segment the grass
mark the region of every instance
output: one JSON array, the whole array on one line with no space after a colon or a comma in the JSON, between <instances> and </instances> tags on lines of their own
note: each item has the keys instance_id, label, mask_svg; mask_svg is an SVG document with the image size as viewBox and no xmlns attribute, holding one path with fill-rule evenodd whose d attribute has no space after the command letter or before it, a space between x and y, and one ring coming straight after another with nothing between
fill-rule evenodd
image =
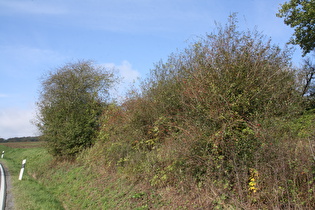
<instances>
[{"instance_id":1,"label":"grass","mask_svg":"<svg viewBox=\"0 0 315 210\"><path fill-rule=\"evenodd\" d=\"M145 188L141 182L129 179L128 177L114 173L111 173L104 168L92 168L85 164L79 162L63 161L55 161L39 144L36 148L32 143L14 143L9 146L0 145L0 151L5 151L5 155L1 162L8 168L10 172L14 198L15 202L15 209L90 209L148 209L148 206L158 207L162 204L158 196L155 192ZM27 159L24 175L22 181L18 180L21 164L23 159Z\"/></svg>"},{"instance_id":2,"label":"grass","mask_svg":"<svg viewBox=\"0 0 315 210\"><path fill-rule=\"evenodd\" d=\"M40 168L50 159L46 152L43 148L35 147L33 143L14 143L18 148L8 147L0 144L0 150L5 152L4 159L1 159L1 163L3 163L8 169L10 173L11 177L12 187L13 187L12 191L14 199L14 203L15 209L64 209L62 205L58 200L44 185L39 182L33 177L31 172L36 168ZM18 180L19 175L21 167L22 159L27 159L25 171L22 180Z\"/></svg>"},{"instance_id":3,"label":"grass","mask_svg":"<svg viewBox=\"0 0 315 210\"><path fill-rule=\"evenodd\" d=\"M128 178L113 174L98 173L94 170L83 165L66 162L57 164L59 165L55 168L51 168L50 172L46 173L45 177L40 178L43 182L58 197L65 207L67 209L136 209L145 206L147 201L145 198L146 193L140 191L134 183L128 180Z\"/></svg>"}]
</instances>

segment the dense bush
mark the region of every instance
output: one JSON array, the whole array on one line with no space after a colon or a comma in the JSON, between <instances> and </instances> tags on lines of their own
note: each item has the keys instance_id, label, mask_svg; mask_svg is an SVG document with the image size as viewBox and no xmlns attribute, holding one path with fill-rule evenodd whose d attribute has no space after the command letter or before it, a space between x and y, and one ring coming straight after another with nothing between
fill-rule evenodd
<instances>
[{"instance_id":1,"label":"dense bush","mask_svg":"<svg viewBox=\"0 0 315 210\"><path fill-rule=\"evenodd\" d=\"M79 62L66 65L53 71L49 72L47 76L42 81L42 89L40 93L40 98L38 104L38 120L37 125L42 134L42 137L47 143L49 151L54 155L62 157L72 157L84 149L90 146L94 143L98 129L98 118L101 114L107 102L106 98L108 91L114 80L112 73L88 61L79 61Z\"/></svg>"},{"instance_id":2,"label":"dense bush","mask_svg":"<svg viewBox=\"0 0 315 210\"><path fill-rule=\"evenodd\" d=\"M167 61L158 63L147 80L143 82L140 93L133 92L121 105L111 105L106 108L99 120L100 128L95 146L88 150L87 154L80 156L80 160L101 173L120 175L141 186L149 194L153 191L161 195L169 208L178 207L213 209L214 208L239 208L243 209L258 208L278 209L295 208L314 208L315 177L314 160L314 112L303 113L301 88L296 79L296 74L290 63L290 50L271 45L271 41L256 31L237 31L236 18L232 16L226 26L219 26L214 33L205 36L180 53L171 55Z\"/></svg>"},{"instance_id":3,"label":"dense bush","mask_svg":"<svg viewBox=\"0 0 315 210\"><path fill-rule=\"evenodd\" d=\"M183 131L197 133L198 135L184 138L190 138L187 145L191 150L189 155L197 156L202 163L192 163L191 165L202 165L203 171L210 165L217 167L219 163L224 164L226 175L231 176L231 170L235 170L240 166L247 168L253 165L256 150L264 143L262 139L258 138L260 121L270 117L285 116L296 113L299 109L299 102L300 98L296 87L294 73L290 65L290 52L272 45L270 40L264 41L264 37L257 32L241 32L237 30L234 17L231 17L230 22L224 27L219 26L217 32L209 35L194 44L179 55L172 55L166 63L160 63L152 72L152 76L144 86L143 99L155 104L151 109L156 117L149 125L153 126L162 117L176 125L183 133L177 132L177 135L184 135Z\"/></svg>"}]
</instances>

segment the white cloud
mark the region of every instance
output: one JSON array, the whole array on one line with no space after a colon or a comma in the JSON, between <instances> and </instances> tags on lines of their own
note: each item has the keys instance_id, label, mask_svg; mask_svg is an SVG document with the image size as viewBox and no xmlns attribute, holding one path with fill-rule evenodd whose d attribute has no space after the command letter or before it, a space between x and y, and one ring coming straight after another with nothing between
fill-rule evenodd
<instances>
[{"instance_id":1,"label":"white cloud","mask_svg":"<svg viewBox=\"0 0 315 210\"><path fill-rule=\"evenodd\" d=\"M121 81L119 87L114 90L111 91L111 94L115 96L118 100L122 100L124 96L129 89L132 85L137 85L137 83L141 75L138 70L133 69L132 65L127 61L125 59L121 64L117 65L113 63L108 63L102 64L100 65L106 67L104 68L114 69L119 75L121 77Z\"/></svg>"},{"instance_id":2,"label":"white cloud","mask_svg":"<svg viewBox=\"0 0 315 210\"><path fill-rule=\"evenodd\" d=\"M140 73L136 70L132 68L132 66L128 61L124 60L120 65L117 65L113 63L110 63L100 64L106 68L112 68L118 71L119 74L122 78L124 83L131 83L135 81L140 77Z\"/></svg>"},{"instance_id":3,"label":"white cloud","mask_svg":"<svg viewBox=\"0 0 315 210\"><path fill-rule=\"evenodd\" d=\"M123 61L122 64L117 66L118 70L119 70L120 74L126 82L132 82L136 80L140 77L140 73L136 70L132 69L132 65L127 61Z\"/></svg>"},{"instance_id":4,"label":"white cloud","mask_svg":"<svg viewBox=\"0 0 315 210\"><path fill-rule=\"evenodd\" d=\"M38 132L36 128L31 122L31 120L33 120L35 116L35 111L31 109L25 110L27 109L13 108L5 108L0 110L0 138L6 138L4 139L15 137L17 137L34 136L38 134Z\"/></svg>"}]
</instances>

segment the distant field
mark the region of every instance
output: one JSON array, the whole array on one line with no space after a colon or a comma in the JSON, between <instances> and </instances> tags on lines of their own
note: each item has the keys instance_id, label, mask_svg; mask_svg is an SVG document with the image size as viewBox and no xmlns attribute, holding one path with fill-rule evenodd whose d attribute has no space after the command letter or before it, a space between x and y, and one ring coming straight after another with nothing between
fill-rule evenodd
<instances>
[{"instance_id":1,"label":"distant field","mask_svg":"<svg viewBox=\"0 0 315 210\"><path fill-rule=\"evenodd\" d=\"M44 147L44 142L42 141L39 141L35 142L14 142L0 143L0 145L1 145L13 148L29 148Z\"/></svg>"}]
</instances>

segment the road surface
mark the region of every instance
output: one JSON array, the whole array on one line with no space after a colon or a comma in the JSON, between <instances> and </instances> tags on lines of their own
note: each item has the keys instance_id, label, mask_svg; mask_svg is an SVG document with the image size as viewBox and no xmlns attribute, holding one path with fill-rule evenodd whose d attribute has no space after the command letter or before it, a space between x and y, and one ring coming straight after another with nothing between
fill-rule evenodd
<instances>
[{"instance_id":1,"label":"road surface","mask_svg":"<svg viewBox=\"0 0 315 210\"><path fill-rule=\"evenodd\" d=\"M0 164L0 176L1 174L0 181L0 210L13 210L14 208L14 202L11 190L11 179L10 174L6 167L1 163Z\"/></svg>"}]
</instances>

